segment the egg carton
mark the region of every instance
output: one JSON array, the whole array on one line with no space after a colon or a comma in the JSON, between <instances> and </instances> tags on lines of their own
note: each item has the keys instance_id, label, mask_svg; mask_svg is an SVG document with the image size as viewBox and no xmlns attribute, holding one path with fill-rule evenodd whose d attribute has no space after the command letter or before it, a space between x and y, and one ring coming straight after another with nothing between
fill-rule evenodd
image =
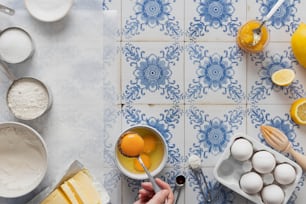
<instances>
[{"instance_id":1,"label":"egg carton","mask_svg":"<svg viewBox=\"0 0 306 204\"><path fill-rule=\"evenodd\" d=\"M264 203L261 196L261 191L255 194L249 194L243 191L240 187L239 181L242 175L248 172L253 171L257 173L262 176L263 182L263 187L269 184L276 184L281 187L284 192L285 196L282 204L288 203L287 202L295 189L302 175L302 169L298 164L286 157L282 154L263 144L251 137L240 133L232 137L227 147L219 160L218 160L213 172L216 179L223 185L234 191L242 196L255 203L260 204ZM253 146L253 154L259 151L264 150L270 152L274 156L276 161L276 165L282 163L287 163L294 167L296 172L296 176L295 180L291 183L287 185L281 185L276 182L272 174L261 174L257 172L253 169L251 161L252 156L248 161L239 161L234 158L231 154L231 146L238 138L242 138L248 140Z\"/></svg>"}]
</instances>

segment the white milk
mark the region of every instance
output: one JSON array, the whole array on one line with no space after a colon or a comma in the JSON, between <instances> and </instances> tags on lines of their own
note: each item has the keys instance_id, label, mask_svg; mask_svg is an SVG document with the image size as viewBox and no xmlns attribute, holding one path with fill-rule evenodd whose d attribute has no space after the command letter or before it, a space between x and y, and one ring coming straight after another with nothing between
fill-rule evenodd
<instances>
[{"instance_id":1,"label":"white milk","mask_svg":"<svg viewBox=\"0 0 306 204\"><path fill-rule=\"evenodd\" d=\"M4 127L0 128L0 184L3 188L0 189L0 195L4 195L9 197L27 192L36 186L44 175L47 163L46 154L42 142L31 132L25 128L16 126L12 126L10 127Z\"/></svg>"},{"instance_id":2,"label":"white milk","mask_svg":"<svg viewBox=\"0 0 306 204\"><path fill-rule=\"evenodd\" d=\"M11 86L7 95L7 99L8 105L10 109L17 118L25 120L29 120L34 119L40 116L48 109L49 105L49 99L50 101L48 90L38 81L31 78L23 78L14 82L12 86Z\"/></svg>"},{"instance_id":3,"label":"white milk","mask_svg":"<svg viewBox=\"0 0 306 204\"><path fill-rule=\"evenodd\" d=\"M32 41L28 34L22 30L17 28L10 28L8 29L3 31L0 36L0 58L9 63L19 63L29 58L32 53L33 49L33 46Z\"/></svg>"}]
</instances>

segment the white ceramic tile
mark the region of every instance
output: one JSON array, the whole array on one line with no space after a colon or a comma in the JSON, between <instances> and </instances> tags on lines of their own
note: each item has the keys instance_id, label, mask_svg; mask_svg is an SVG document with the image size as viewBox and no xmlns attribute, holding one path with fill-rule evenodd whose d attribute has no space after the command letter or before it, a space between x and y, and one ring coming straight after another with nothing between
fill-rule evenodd
<instances>
[{"instance_id":1,"label":"white ceramic tile","mask_svg":"<svg viewBox=\"0 0 306 204\"><path fill-rule=\"evenodd\" d=\"M183 99L183 88L184 90L183 81L183 73L184 59L183 44L179 43L138 43L124 43L122 46L122 63L121 67L122 75L121 73L122 81L122 94L124 103L134 103L157 104L167 104L180 103Z\"/></svg>"},{"instance_id":2,"label":"white ceramic tile","mask_svg":"<svg viewBox=\"0 0 306 204\"><path fill-rule=\"evenodd\" d=\"M120 203L134 203L135 201L138 197L138 191L141 187L141 180L137 180L131 179L125 176L122 176L122 199Z\"/></svg>"},{"instance_id":3,"label":"white ceramic tile","mask_svg":"<svg viewBox=\"0 0 306 204\"><path fill-rule=\"evenodd\" d=\"M111 203L122 203L122 193L123 195L122 186L122 176L118 170L113 168L104 168L103 170L104 184L105 188L109 195Z\"/></svg>"},{"instance_id":4,"label":"white ceramic tile","mask_svg":"<svg viewBox=\"0 0 306 204\"><path fill-rule=\"evenodd\" d=\"M103 119L104 127L103 136L104 156L103 160L104 162L105 167L117 168L115 161L114 154L115 144L122 131L122 118L120 112L121 114L121 105L114 106L113 104L109 103L105 103L106 106L103 113Z\"/></svg>"},{"instance_id":5,"label":"white ceramic tile","mask_svg":"<svg viewBox=\"0 0 306 204\"><path fill-rule=\"evenodd\" d=\"M263 53L255 54L248 56L247 68L248 90L248 100L251 104L255 102L259 104L291 104L293 100L305 96L305 78L306 70L298 65L296 61L291 52L290 43L280 43L270 42L266 49ZM281 87L274 84L271 79L272 74L276 71L283 68L287 68L295 70L296 75L295 79L292 84L286 87Z\"/></svg>"},{"instance_id":6,"label":"white ceramic tile","mask_svg":"<svg viewBox=\"0 0 306 204\"><path fill-rule=\"evenodd\" d=\"M183 34L184 24L184 1L180 0L123 0L122 3L122 30L123 40L126 41L182 41L184 38Z\"/></svg>"},{"instance_id":7,"label":"white ceramic tile","mask_svg":"<svg viewBox=\"0 0 306 204\"><path fill-rule=\"evenodd\" d=\"M119 41L117 42L121 41L121 8L115 8L112 10L107 10L107 9L103 11L103 19L101 19L103 22L103 33L104 43L114 43L112 42ZM104 44L103 47L104 49L106 45ZM104 39L107 37L109 39Z\"/></svg>"},{"instance_id":8,"label":"white ceramic tile","mask_svg":"<svg viewBox=\"0 0 306 204\"><path fill-rule=\"evenodd\" d=\"M105 88L104 99L110 103L113 104L120 104L122 103L121 98L121 63L120 42L117 43L111 40L108 46L104 46L103 55L104 60L103 69L103 85Z\"/></svg>"},{"instance_id":9,"label":"white ceramic tile","mask_svg":"<svg viewBox=\"0 0 306 204\"><path fill-rule=\"evenodd\" d=\"M226 148L231 137L238 132L245 132L246 117L246 113L245 107L236 105L203 105L187 106L186 104L185 125L185 146L186 156L188 157L193 154L199 156L202 160L202 167L210 167L214 166L224 150Z\"/></svg>"},{"instance_id":10,"label":"white ceramic tile","mask_svg":"<svg viewBox=\"0 0 306 204\"><path fill-rule=\"evenodd\" d=\"M194 43L186 45L185 64L185 85L186 99L187 103L190 102L204 104L232 104L245 103L246 87L246 63L244 53L239 50L235 43L216 43L208 42L206 43Z\"/></svg>"},{"instance_id":11,"label":"white ceramic tile","mask_svg":"<svg viewBox=\"0 0 306 204\"><path fill-rule=\"evenodd\" d=\"M187 182L185 190L186 195L185 199L186 197L185 203L209 203L207 200L209 196L208 193L210 193L210 196L212 200L211 204L212 203L236 203L243 204L247 202L245 198L242 197L238 194L227 188L216 181L213 175L213 168L209 167L211 168L202 168L202 171L206 179L207 185L208 185L208 189L207 189L203 180L204 179L200 180L201 184L199 186L199 182L197 180L193 171L188 170ZM202 196L204 191L205 197ZM201 191L201 187L203 190L203 192Z\"/></svg>"},{"instance_id":12,"label":"white ceramic tile","mask_svg":"<svg viewBox=\"0 0 306 204\"><path fill-rule=\"evenodd\" d=\"M253 137L265 144L269 145L265 143L261 133L259 129L260 125L269 125L277 128L281 130L288 138L292 146L295 150L304 154L305 152L305 148L306 140L304 136L306 132L306 127L302 126L297 126L291 119L287 110L289 110L289 105L272 105L261 105L250 107L250 113L248 114L247 133L248 135ZM305 179L305 173L300 180L301 182L297 185L296 189L291 198L290 202L300 203L300 201L295 201L298 197L305 198L305 190L303 182ZM283 154L290 157L289 158L293 159L289 154Z\"/></svg>"},{"instance_id":13,"label":"white ceramic tile","mask_svg":"<svg viewBox=\"0 0 306 204\"><path fill-rule=\"evenodd\" d=\"M121 0L102 0L102 7L104 11L107 10L119 10L117 11L121 12L121 2L122 4ZM81 1L83 0L79 0Z\"/></svg>"},{"instance_id":14,"label":"white ceramic tile","mask_svg":"<svg viewBox=\"0 0 306 204\"><path fill-rule=\"evenodd\" d=\"M212 173L215 164L225 148L230 137L239 132L246 132L260 141L261 137L258 127L262 124L269 124L281 128L288 136L297 151L305 153L306 127L297 125L291 121L288 111L293 99L305 96L305 70L295 63L290 46L291 35L305 16L306 1L295 0L285 1L283 6L266 24L270 31L270 42L263 53L255 54L238 53L230 48L236 46L235 40L237 29L249 19L261 19L277 0L192 0L114 0L90 1L76 0L70 13L63 20L50 24L40 22L32 18L24 8L24 2L17 0L1 2L18 10L13 17L0 14L0 27L20 26L30 32L35 42L37 51L31 60L21 64L9 66L16 76L32 75L51 85L51 89L55 97L52 109L44 116L32 122L26 122L41 133L50 147L52 154L47 175L37 192L55 179L53 175L59 175L65 168L63 163L69 163L73 159L80 159L93 171L104 184L111 198L111 203L134 203L141 182L124 177L115 166L113 152L115 141L123 129L138 124L145 124L156 128L163 133L169 146L169 158L167 166L158 176L174 187L174 179L179 174L184 174L187 180L178 203L203 203L202 194L188 166L187 159L192 154L198 154L202 160L202 169L206 176L212 194L217 196L213 203L251 203L215 181ZM152 62L157 60L169 66L166 82L146 89L145 80L141 81L135 70L145 65L146 60ZM291 86L282 88L273 85L269 78L270 74L278 68L290 68L296 71L296 78ZM227 66L226 80L217 79L214 84L199 78L212 62ZM290 203L302 204L305 199L305 174L292 197ZM117 13L117 22L106 20L109 27L103 25L109 33L103 32L100 26L101 10ZM0 71L1 107L5 107L5 90L9 83ZM24 204L32 195L17 199L0 199L0 203L9 204ZM0 121L15 120L6 108L1 108ZM194 100L174 100L166 96L189 96L192 90L196 93ZM131 93L138 97L131 100L120 100L125 93ZM183 41L189 41L191 37L195 37L197 47L192 47ZM119 44L123 41L132 41L129 47L123 42L121 49L129 48L120 54ZM145 13L156 14L162 10L162 15L149 18ZM102 55L102 40L104 51L104 64L101 63ZM173 42L179 42L179 49L174 49ZM211 69L215 76L220 77L216 69ZM60 51L65 50L65 57ZM61 146L62 142L68 145ZM247 117L245 112L248 107ZM177 107L172 103L178 103Z\"/></svg>"},{"instance_id":15,"label":"white ceramic tile","mask_svg":"<svg viewBox=\"0 0 306 204\"><path fill-rule=\"evenodd\" d=\"M270 31L270 41L290 41L292 34L305 16L305 12L301 8L305 8L306 2L304 1L290 0L292 1L285 1L270 19L270 20L265 23ZM264 0L256 0L256 4L254 1L247 1L248 5L248 19L257 19L261 20L270 10L276 2L276 0L272 0L268 1Z\"/></svg>"},{"instance_id":16,"label":"white ceramic tile","mask_svg":"<svg viewBox=\"0 0 306 204\"><path fill-rule=\"evenodd\" d=\"M297 125L292 121L289 113L290 105L276 105L261 105L250 107L250 113L248 113L248 131L247 133L254 137L263 141L263 139L260 130L258 129L261 124L269 125L281 129L287 136L289 140L292 144L294 149L304 154L304 145L306 141L305 137L303 137L306 131L306 127Z\"/></svg>"},{"instance_id":17,"label":"white ceramic tile","mask_svg":"<svg viewBox=\"0 0 306 204\"><path fill-rule=\"evenodd\" d=\"M242 24L246 17L246 1L234 1L220 0L222 1L210 0L206 1L202 0L195 0L193 1L186 1L185 10L186 13L185 18L185 26L186 40L194 39L197 41L235 41L235 38L237 31Z\"/></svg>"}]
</instances>

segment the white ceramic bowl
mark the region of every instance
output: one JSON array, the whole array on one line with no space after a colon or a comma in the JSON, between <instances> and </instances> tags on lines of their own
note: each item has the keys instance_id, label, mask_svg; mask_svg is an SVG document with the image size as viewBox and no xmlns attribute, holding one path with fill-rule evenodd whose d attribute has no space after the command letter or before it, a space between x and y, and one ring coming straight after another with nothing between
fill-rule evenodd
<instances>
[{"instance_id":1,"label":"white ceramic bowl","mask_svg":"<svg viewBox=\"0 0 306 204\"><path fill-rule=\"evenodd\" d=\"M27 125L17 122L5 122L0 124L0 197L10 198L14 198L25 195L35 189L40 184L46 173L47 167L47 152L45 142L37 131Z\"/></svg>"},{"instance_id":2,"label":"white ceramic bowl","mask_svg":"<svg viewBox=\"0 0 306 204\"><path fill-rule=\"evenodd\" d=\"M163 155L162 159L157 168L150 172L153 176L155 176L161 172L165 166L168 158L168 147L165 140L160 132L153 128L148 126L140 125L138 126L131 127L124 131L122 133L118 138L115 145L115 156L116 164L119 170L125 175L130 178L138 180L143 180L148 178L148 177L145 173L145 172L136 173L132 172L125 168L119 160L118 158L118 154L120 154L118 150L118 141L121 136L127 132L135 132L139 134L139 135L146 134L151 134L156 136L161 142L163 149L164 154Z\"/></svg>"},{"instance_id":3,"label":"white ceramic bowl","mask_svg":"<svg viewBox=\"0 0 306 204\"><path fill-rule=\"evenodd\" d=\"M38 20L45 22L52 22L57 21L61 19L65 16L67 15L73 4L73 0L24 0L26 8L31 15Z\"/></svg>"}]
</instances>

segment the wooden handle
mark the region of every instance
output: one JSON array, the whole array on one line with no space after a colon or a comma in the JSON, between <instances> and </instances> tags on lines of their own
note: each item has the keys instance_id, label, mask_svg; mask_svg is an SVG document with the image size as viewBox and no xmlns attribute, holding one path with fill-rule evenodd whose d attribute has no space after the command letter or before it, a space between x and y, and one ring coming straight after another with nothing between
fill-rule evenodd
<instances>
[{"instance_id":1,"label":"wooden handle","mask_svg":"<svg viewBox=\"0 0 306 204\"><path fill-rule=\"evenodd\" d=\"M306 155L304 155L296 151L292 148L289 149L291 150L287 151L293 156L296 161L301 167L306 173Z\"/></svg>"}]
</instances>

